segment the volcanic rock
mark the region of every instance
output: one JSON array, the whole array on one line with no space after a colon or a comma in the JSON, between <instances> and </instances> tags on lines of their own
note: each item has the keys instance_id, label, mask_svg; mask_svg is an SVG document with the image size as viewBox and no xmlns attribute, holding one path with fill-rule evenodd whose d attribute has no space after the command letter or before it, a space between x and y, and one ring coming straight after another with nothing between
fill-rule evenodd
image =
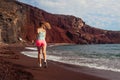
<instances>
[{"instance_id":1,"label":"volcanic rock","mask_svg":"<svg viewBox=\"0 0 120 80\"><path fill-rule=\"evenodd\" d=\"M22 40L22 42L32 42L36 37L36 28L38 27L38 23L43 20L48 22L51 24L52 28L51 30L47 30L47 39L46 37L47 42L52 43L69 43L88 44L96 44L115 43L120 43L120 31L112 31L104 30L92 27L86 24L85 23L81 18L76 17L72 15L64 15L52 14L47 12L43 10L26 4L19 2L15 0L1 0L0 5L0 42L9 43L16 43Z\"/></svg>"}]
</instances>

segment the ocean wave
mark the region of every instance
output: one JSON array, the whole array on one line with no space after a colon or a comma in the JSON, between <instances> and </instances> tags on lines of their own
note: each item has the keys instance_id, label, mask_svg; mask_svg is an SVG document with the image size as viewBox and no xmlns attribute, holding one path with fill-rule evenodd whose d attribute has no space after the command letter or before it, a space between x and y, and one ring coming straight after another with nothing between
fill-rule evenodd
<instances>
[{"instance_id":1,"label":"ocean wave","mask_svg":"<svg viewBox=\"0 0 120 80\"><path fill-rule=\"evenodd\" d=\"M50 60L51 60L64 63L76 65L81 66L85 66L91 68L99 69L103 70L107 70L116 72L120 72L120 60L119 56L120 54L118 53L115 54L115 53L110 54L110 53L105 54L101 53L103 54L98 54L94 53L96 54L90 53L86 53L88 54L81 53L79 54L74 51L68 51L70 50L65 51L63 50L59 51L54 48L55 49L49 49L47 52L47 59ZM25 51L22 51L21 53L30 57L38 58L37 57L37 48L33 47L26 47L26 49L32 50L34 51L27 51L29 50ZM106 55L107 57L104 56ZM98 56L100 57L95 57ZM108 57L109 56L111 57Z\"/></svg>"}]
</instances>

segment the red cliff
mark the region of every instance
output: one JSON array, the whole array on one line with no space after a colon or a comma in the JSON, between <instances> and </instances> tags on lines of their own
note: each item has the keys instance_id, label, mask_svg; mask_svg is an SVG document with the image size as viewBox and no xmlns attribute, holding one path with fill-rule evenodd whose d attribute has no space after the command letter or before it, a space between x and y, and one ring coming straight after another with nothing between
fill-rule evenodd
<instances>
[{"instance_id":1,"label":"red cliff","mask_svg":"<svg viewBox=\"0 0 120 80\"><path fill-rule=\"evenodd\" d=\"M110 43L120 43L120 31L109 31L95 28L88 25L80 18L70 15L62 15L52 14L45 11L29 5L15 1L16 0L1 0L0 7L0 42L10 43L14 43L19 42L19 39L23 39L25 41L30 42L35 39L36 33L36 28L38 25L39 21L43 20L47 21L51 24L52 28L51 30L47 30L47 39L46 37L47 42L56 43L72 43L87 44L91 44Z\"/></svg>"}]
</instances>

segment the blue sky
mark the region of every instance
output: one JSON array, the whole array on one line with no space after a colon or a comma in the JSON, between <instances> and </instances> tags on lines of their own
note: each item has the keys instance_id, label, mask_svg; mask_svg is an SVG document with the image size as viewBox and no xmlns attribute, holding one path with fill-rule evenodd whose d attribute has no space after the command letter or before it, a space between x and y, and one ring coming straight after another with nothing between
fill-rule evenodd
<instances>
[{"instance_id":1,"label":"blue sky","mask_svg":"<svg viewBox=\"0 0 120 80\"><path fill-rule=\"evenodd\" d=\"M73 15L77 17L82 18L86 23L87 24L94 27L102 29L109 30L120 31L120 4L119 6L120 0L17 0L20 1L24 3L26 3L39 8L44 10L50 13L57 14Z\"/></svg>"}]
</instances>

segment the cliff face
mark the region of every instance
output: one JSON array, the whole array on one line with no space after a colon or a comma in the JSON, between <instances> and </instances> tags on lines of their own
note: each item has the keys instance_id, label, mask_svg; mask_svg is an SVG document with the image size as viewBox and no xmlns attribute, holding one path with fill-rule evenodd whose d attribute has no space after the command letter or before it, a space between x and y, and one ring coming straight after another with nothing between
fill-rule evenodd
<instances>
[{"instance_id":1,"label":"cliff face","mask_svg":"<svg viewBox=\"0 0 120 80\"><path fill-rule=\"evenodd\" d=\"M34 40L36 35L36 28L38 25L39 21L43 20L47 21L51 24L52 28L51 30L47 30L47 39L46 37L47 42L52 42L52 43L56 42L61 43L78 43L82 44L103 43L120 43L120 32L114 31L110 31L94 28L87 25L85 23L81 18L78 18L74 16L66 15L62 15L52 14L44 11L35 7L21 3L18 2L14 0L1 0L0 7L0 42L10 43L19 42L19 39L23 38L22 39L28 42Z\"/></svg>"}]
</instances>

